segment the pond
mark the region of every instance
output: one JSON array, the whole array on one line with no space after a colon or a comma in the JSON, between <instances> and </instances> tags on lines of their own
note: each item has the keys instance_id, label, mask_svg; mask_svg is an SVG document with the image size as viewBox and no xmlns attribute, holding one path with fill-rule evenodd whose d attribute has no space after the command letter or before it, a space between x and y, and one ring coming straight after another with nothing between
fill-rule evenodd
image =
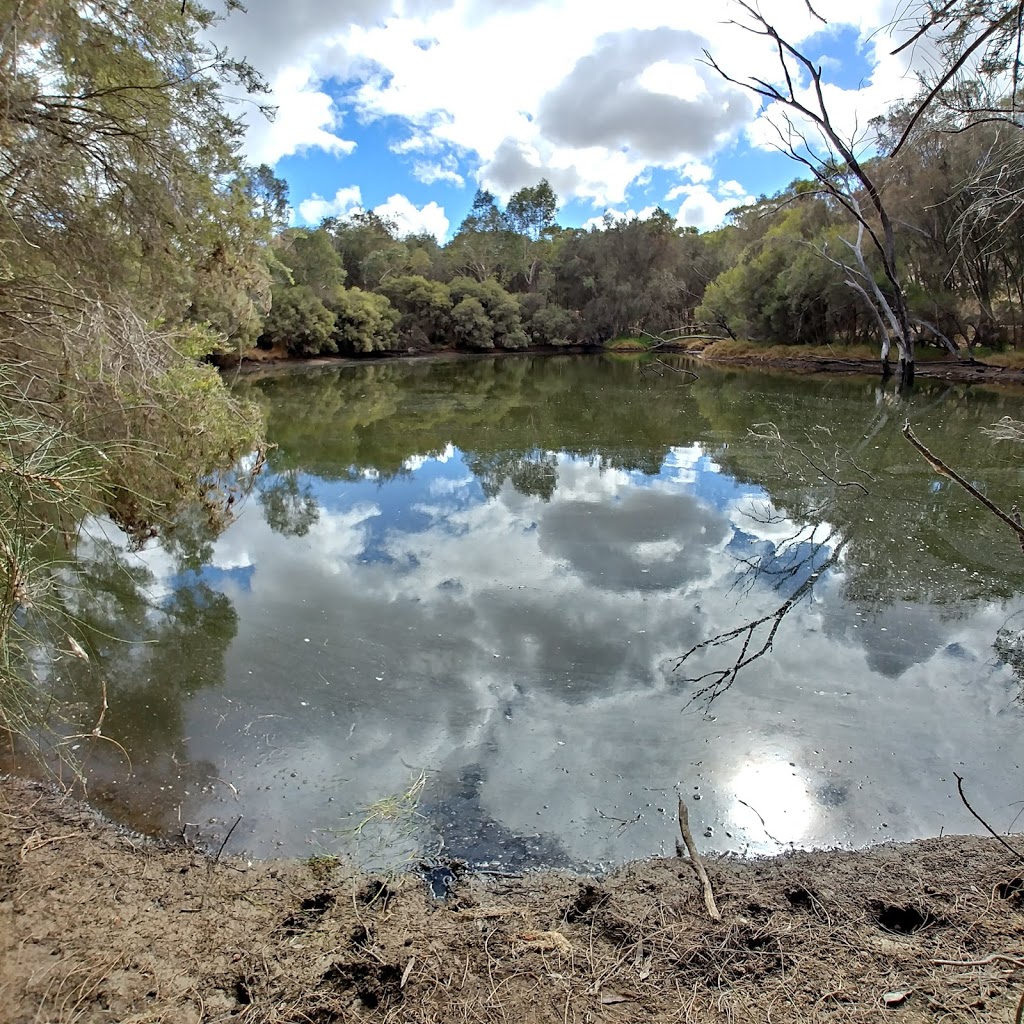
<instances>
[{"instance_id":1,"label":"pond","mask_svg":"<svg viewBox=\"0 0 1024 1024\"><path fill-rule=\"evenodd\" d=\"M263 406L276 449L234 523L217 539L192 520L136 553L108 522L88 523L74 572L62 575L64 598L92 661L61 660L51 682L91 722L106 684L105 741L76 740L93 800L136 828L219 843L241 814L228 848L257 856L345 854L371 866L448 856L501 871L544 865L593 868L675 851L678 786L703 849L766 854L793 846L852 846L977 829L957 795L955 774L995 828L1009 827L1023 797L1024 557L1011 534L913 451L898 431L908 417L922 440L1006 508L1018 497L1022 451L981 431L1004 415L1024 416L1022 396L925 383L903 401L874 380L805 378L701 368L694 383L664 362L568 356L483 358L340 365L239 379L237 389Z\"/></svg>"}]
</instances>

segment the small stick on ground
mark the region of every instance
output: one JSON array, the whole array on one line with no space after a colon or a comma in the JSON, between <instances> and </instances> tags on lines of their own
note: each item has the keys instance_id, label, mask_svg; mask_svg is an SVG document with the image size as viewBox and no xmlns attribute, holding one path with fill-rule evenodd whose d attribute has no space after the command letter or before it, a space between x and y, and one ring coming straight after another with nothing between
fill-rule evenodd
<instances>
[{"instance_id":1,"label":"small stick on ground","mask_svg":"<svg viewBox=\"0 0 1024 1024\"><path fill-rule=\"evenodd\" d=\"M701 883L705 905L710 918L715 921L721 921L721 914L716 903L712 886L698 851L689 826L688 812L683 798L680 794L678 801L678 815L681 834L692 864Z\"/></svg>"},{"instance_id":2,"label":"small stick on ground","mask_svg":"<svg viewBox=\"0 0 1024 1024\"><path fill-rule=\"evenodd\" d=\"M221 844L211 864L216 865L219 861L225 847L234 831L242 819L242 815L239 815L229 830Z\"/></svg>"}]
</instances>

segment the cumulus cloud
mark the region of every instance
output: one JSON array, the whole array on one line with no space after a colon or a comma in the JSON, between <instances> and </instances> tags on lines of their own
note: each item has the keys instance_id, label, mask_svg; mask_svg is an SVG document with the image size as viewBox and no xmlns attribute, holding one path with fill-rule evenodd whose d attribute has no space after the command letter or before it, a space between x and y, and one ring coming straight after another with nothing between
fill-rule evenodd
<instances>
[{"instance_id":1,"label":"cumulus cloud","mask_svg":"<svg viewBox=\"0 0 1024 1024\"><path fill-rule=\"evenodd\" d=\"M387 201L375 207L374 212L384 218L396 222L400 236L424 233L432 235L440 242L445 241L450 223L442 207L432 201L419 208L402 194L396 194L389 197Z\"/></svg>"},{"instance_id":2,"label":"cumulus cloud","mask_svg":"<svg viewBox=\"0 0 1024 1024\"><path fill-rule=\"evenodd\" d=\"M537 119L543 133L557 143L583 148L596 145L612 148L627 146L653 162L708 155L749 120L753 109L749 97L706 69L703 75L692 64L707 45L705 40L690 31L663 28L645 31L631 30L602 37L595 51L580 60L567 78L541 101ZM656 82L645 84L645 69L657 71ZM673 92L656 91L649 86L661 87L668 78Z\"/></svg>"},{"instance_id":3,"label":"cumulus cloud","mask_svg":"<svg viewBox=\"0 0 1024 1024\"><path fill-rule=\"evenodd\" d=\"M386 219L392 220L397 226L399 236L427 233L443 241L447 235L449 223L443 207L432 201L419 208L403 194L393 194L384 202L374 207L373 212ZM339 188L332 199L327 199L315 193L298 205L298 218L305 224L316 225L326 217L347 218L363 211L361 191L358 185Z\"/></svg>"},{"instance_id":4,"label":"cumulus cloud","mask_svg":"<svg viewBox=\"0 0 1024 1024\"><path fill-rule=\"evenodd\" d=\"M543 31L538 31L538 0L356 0L334 9L311 0L282 5L273 0L251 0L247 14L230 17L215 30L216 41L251 59L269 79L280 116L270 125L253 115L246 145L249 160L271 162L315 147L342 156L354 147L352 124L386 118L404 138L390 149L410 161L410 172L421 181L459 185L467 166L476 168L479 181L503 195L546 176L564 199L587 198L599 207L624 203L627 189L652 167L679 169L683 179L711 186L714 158L722 144L753 124L748 141L768 147L777 137L748 94L732 88L697 61L705 44L735 74L778 77L776 56L764 40L723 22L714 4L694 9L657 0L634 0L628 5L571 0L543 3ZM904 59L888 57L892 33L872 34L891 19L892 0L866 0L853 11L840 0L819 0L819 7L832 26L855 25L873 71L866 89L832 90L828 94L842 125L866 124L866 117L916 85ZM822 29L802 5L785 0L762 0L766 16L797 44ZM523 54L530 54L530 74L523 74Z\"/></svg>"},{"instance_id":5,"label":"cumulus cloud","mask_svg":"<svg viewBox=\"0 0 1024 1024\"><path fill-rule=\"evenodd\" d=\"M613 208L606 209L602 215L590 218L582 225L584 229L601 228L609 221L616 223L636 219L645 220L651 217L657 210L657 206L648 206L638 211L633 209L621 210Z\"/></svg>"},{"instance_id":6,"label":"cumulus cloud","mask_svg":"<svg viewBox=\"0 0 1024 1024\"><path fill-rule=\"evenodd\" d=\"M690 161L683 164L680 170L680 175L683 179L698 183L710 181L714 175L713 169L706 163L702 161Z\"/></svg>"},{"instance_id":7,"label":"cumulus cloud","mask_svg":"<svg viewBox=\"0 0 1024 1024\"><path fill-rule=\"evenodd\" d=\"M415 178L424 184L429 185L440 181L460 188L464 186L465 181L462 175L458 173L453 159L442 164L437 162L417 161L414 165L412 173Z\"/></svg>"},{"instance_id":8,"label":"cumulus cloud","mask_svg":"<svg viewBox=\"0 0 1024 1024\"><path fill-rule=\"evenodd\" d=\"M358 185L338 189L333 199L328 200L315 193L309 198L299 203L298 210L299 217L307 224L317 224L325 218L331 216L343 218L362 210L362 196Z\"/></svg>"},{"instance_id":9,"label":"cumulus cloud","mask_svg":"<svg viewBox=\"0 0 1024 1024\"><path fill-rule=\"evenodd\" d=\"M669 193L665 200L684 199L675 214L677 222L681 225L707 230L721 225L731 210L755 202L754 196L743 194L745 190L739 185L739 192L731 188L723 189L720 182L717 195L713 194L705 184L686 184L678 186ZM729 182L726 186L733 186L739 183Z\"/></svg>"}]
</instances>

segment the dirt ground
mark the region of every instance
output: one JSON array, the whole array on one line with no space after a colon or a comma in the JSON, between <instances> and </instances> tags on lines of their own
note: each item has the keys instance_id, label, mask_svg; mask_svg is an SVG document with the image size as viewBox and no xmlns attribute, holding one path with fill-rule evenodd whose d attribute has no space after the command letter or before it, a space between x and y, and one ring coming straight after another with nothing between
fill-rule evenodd
<instances>
[{"instance_id":1,"label":"dirt ground","mask_svg":"<svg viewBox=\"0 0 1024 1024\"><path fill-rule=\"evenodd\" d=\"M780 358L762 358L755 356L728 357L706 356L700 352L686 352L692 357L713 366L744 368L764 368L802 375L818 374L833 375L859 375L879 377L879 360L811 358L804 357ZM972 364L949 360L919 361L915 368L915 378L919 380L944 380L954 383L1024 386L1024 370L979 362Z\"/></svg>"},{"instance_id":2,"label":"dirt ground","mask_svg":"<svg viewBox=\"0 0 1024 1024\"><path fill-rule=\"evenodd\" d=\"M548 873L511 877L461 877L446 900L436 899L418 874L368 877L329 860L249 863L159 844L122 830L39 785L3 779L0 783L0 1021L12 1024L201 1024L224 1021L323 1024L337 1021L440 1022L672 1022L949 1021L1020 1022L1024 1003L1024 867L994 840L955 836L858 852L795 853L764 860L711 859L706 863L724 920L710 921L691 865L683 858L634 863L600 879Z\"/></svg>"}]
</instances>

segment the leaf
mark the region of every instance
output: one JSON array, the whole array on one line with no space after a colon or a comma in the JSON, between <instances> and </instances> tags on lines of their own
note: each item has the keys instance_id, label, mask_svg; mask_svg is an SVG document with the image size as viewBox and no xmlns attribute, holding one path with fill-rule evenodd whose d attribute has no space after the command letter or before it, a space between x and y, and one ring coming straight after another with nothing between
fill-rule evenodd
<instances>
[{"instance_id":1,"label":"leaf","mask_svg":"<svg viewBox=\"0 0 1024 1024\"><path fill-rule=\"evenodd\" d=\"M603 1005L610 1005L630 1002L634 1001L634 997L624 996L611 992L601 993L600 1002Z\"/></svg>"},{"instance_id":2,"label":"leaf","mask_svg":"<svg viewBox=\"0 0 1024 1024\"><path fill-rule=\"evenodd\" d=\"M883 993L882 1000L885 1005L892 1008L898 1007L905 1003L911 994L913 990L896 990Z\"/></svg>"}]
</instances>

